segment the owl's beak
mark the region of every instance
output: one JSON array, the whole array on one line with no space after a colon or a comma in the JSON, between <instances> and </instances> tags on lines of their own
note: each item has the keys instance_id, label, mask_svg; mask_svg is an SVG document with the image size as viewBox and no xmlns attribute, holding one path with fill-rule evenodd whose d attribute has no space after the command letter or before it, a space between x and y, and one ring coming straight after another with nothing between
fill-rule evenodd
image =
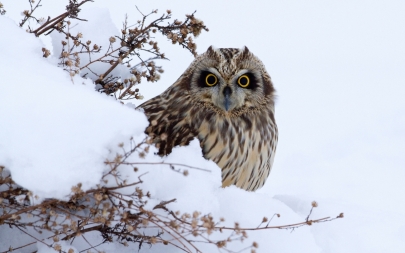
<instances>
[{"instance_id":1,"label":"owl's beak","mask_svg":"<svg viewBox=\"0 0 405 253\"><path fill-rule=\"evenodd\" d=\"M232 92L232 91L229 87L225 87L225 89L223 91L224 96L225 100L224 99L224 104L226 111L228 111L230 106L231 101L230 100L230 96Z\"/></svg>"}]
</instances>

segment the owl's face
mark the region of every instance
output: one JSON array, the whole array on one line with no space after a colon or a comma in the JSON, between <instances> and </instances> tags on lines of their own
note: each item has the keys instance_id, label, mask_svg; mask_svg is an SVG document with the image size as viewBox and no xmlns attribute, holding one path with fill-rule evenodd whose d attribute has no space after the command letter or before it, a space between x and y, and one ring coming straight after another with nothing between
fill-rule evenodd
<instances>
[{"instance_id":1,"label":"owl's face","mask_svg":"<svg viewBox=\"0 0 405 253\"><path fill-rule=\"evenodd\" d=\"M269 76L260 60L256 57L245 47L241 49L226 48L214 49L210 47L207 52L199 56L192 65L193 69L189 89L192 94L195 101L209 106L214 110L223 114L231 114L236 111L243 109L251 110L265 107L269 102L273 102L273 97L274 89Z\"/></svg>"}]
</instances>

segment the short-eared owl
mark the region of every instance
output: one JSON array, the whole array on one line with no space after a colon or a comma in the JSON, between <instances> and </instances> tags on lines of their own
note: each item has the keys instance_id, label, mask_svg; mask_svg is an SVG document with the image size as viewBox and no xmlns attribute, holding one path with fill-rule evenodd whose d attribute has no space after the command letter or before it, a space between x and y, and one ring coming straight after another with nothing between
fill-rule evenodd
<instances>
[{"instance_id":1,"label":"short-eared owl","mask_svg":"<svg viewBox=\"0 0 405 253\"><path fill-rule=\"evenodd\" d=\"M232 184L249 191L254 191L263 186L270 172L274 159L278 137L278 133L274 115L274 102L275 90L263 63L245 47L241 49L227 48L215 49L210 46L205 53L196 57L187 70L181 75L179 79L162 94L140 105L149 120L150 124L146 131L153 139L159 150L159 155L168 155L174 146L186 146L195 136L200 140L203 156L215 162L222 170L222 186L226 187Z\"/></svg>"}]
</instances>

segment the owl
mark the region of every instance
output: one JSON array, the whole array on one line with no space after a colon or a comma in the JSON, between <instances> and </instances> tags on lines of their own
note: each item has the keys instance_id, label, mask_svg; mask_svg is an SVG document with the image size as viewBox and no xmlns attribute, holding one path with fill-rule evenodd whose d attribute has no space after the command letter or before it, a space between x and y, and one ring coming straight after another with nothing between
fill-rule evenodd
<instances>
[{"instance_id":1,"label":"owl","mask_svg":"<svg viewBox=\"0 0 405 253\"><path fill-rule=\"evenodd\" d=\"M274 106L275 92L271 79L262 62L245 47L241 49L229 48L214 49L211 45L206 52L196 57L188 68L173 85L160 95L140 105L149 120L150 124L145 131L152 139L158 149L158 154L162 156L170 154L174 146L187 146L194 137L198 138L201 145L203 157L215 162L222 169L222 187L233 185L248 191L254 191L263 186L269 175L274 160L278 138L278 131L275 119L275 110Z\"/></svg>"}]
</instances>

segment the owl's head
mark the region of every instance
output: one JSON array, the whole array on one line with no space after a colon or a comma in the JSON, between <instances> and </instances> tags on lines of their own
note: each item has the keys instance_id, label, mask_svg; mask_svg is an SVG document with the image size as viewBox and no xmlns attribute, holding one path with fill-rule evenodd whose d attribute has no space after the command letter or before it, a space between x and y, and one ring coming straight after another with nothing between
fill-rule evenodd
<instances>
[{"instance_id":1,"label":"owl's head","mask_svg":"<svg viewBox=\"0 0 405 253\"><path fill-rule=\"evenodd\" d=\"M261 61L248 50L247 46L241 49L229 48L223 48L215 49L211 46L204 54L198 56L190 66L187 72L189 73L188 89L194 102L200 104L222 114L229 115L239 114L248 111L255 111L274 106L274 96L275 90L272 84L270 77Z\"/></svg>"}]
</instances>

